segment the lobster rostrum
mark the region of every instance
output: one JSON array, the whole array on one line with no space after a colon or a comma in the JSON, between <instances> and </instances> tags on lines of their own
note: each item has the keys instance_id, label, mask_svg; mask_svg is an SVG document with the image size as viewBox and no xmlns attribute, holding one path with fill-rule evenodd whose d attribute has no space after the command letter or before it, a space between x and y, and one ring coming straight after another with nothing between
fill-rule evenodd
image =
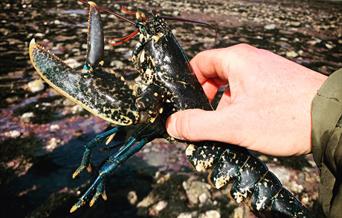
<instances>
[{"instance_id":1,"label":"lobster rostrum","mask_svg":"<svg viewBox=\"0 0 342 218\"><path fill-rule=\"evenodd\" d=\"M117 167L137 152L147 143L156 138L164 137L170 139L165 130L165 124L167 117L176 111L193 108L200 108L208 111L213 109L190 67L188 59L161 15L155 14L148 18L141 12L137 12L137 21L132 23L136 25L137 30L122 39L118 44L123 43L138 34L139 41L133 51L132 61L139 73L140 78L132 89L122 77L105 72L100 68L103 63L104 39L100 14L101 7L92 2L88 2L89 7L88 49L84 67L82 71L74 70L32 40L30 44L29 52L32 64L40 76L51 86L61 94L78 104L93 114L109 122L114 127L96 136L93 140L86 144L82 160L80 165L73 174L74 178L90 165L90 158L92 149L105 140L107 145L117 132L133 125L135 129L134 133L122 144L120 150L108 158L102 166L96 179L69 212L73 212L88 202L91 207L99 197L107 198L104 188L104 178L112 174ZM233 145L208 141L187 143L186 156L197 171L209 171L209 182L218 189L225 187L228 183L232 183L230 194L238 203L245 202L258 217L310 217L307 210L289 191L282 187L281 183L273 173L269 171L266 165L244 148Z\"/></svg>"}]
</instances>

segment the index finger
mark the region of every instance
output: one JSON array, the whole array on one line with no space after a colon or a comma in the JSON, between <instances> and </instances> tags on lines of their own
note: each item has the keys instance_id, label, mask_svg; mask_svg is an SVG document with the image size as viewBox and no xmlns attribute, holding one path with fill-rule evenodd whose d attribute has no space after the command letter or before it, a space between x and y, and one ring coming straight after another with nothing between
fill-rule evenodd
<instances>
[{"instance_id":1,"label":"index finger","mask_svg":"<svg viewBox=\"0 0 342 218\"><path fill-rule=\"evenodd\" d=\"M196 76L209 100L212 100L216 94L219 87L227 83L228 79L226 77L224 72L225 70L224 62L223 58L226 56L223 53L223 49L215 49L211 50L204 51L196 55L190 62L190 64Z\"/></svg>"},{"instance_id":2,"label":"index finger","mask_svg":"<svg viewBox=\"0 0 342 218\"><path fill-rule=\"evenodd\" d=\"M221 49L216 49L208 50L198 53L190 62L190 64L193 70L196 75L198 80L201 84L201 85L210 79L218 79L224 81L228 81L228 79L225 70L227 61L225 57L225 48L219 48Z\"/></svg>"}]
</instances>

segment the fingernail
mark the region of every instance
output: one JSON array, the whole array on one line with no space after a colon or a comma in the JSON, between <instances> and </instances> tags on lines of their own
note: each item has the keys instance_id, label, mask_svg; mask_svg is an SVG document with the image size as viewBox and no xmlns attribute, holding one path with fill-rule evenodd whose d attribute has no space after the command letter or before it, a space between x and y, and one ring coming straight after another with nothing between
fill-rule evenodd
<instances>
[{"instance_id":1,"label":"fingernail","mask_svg":"<svg viewBox=\"0 0 342 218\"><path fill-rule=\"evenodd\" d=\"M178 135L176 125L176 121L177 119L175 115L171 115L167 120L166 125L167 132L171 137L181 139Z\"/></svg>"}]
</instances>

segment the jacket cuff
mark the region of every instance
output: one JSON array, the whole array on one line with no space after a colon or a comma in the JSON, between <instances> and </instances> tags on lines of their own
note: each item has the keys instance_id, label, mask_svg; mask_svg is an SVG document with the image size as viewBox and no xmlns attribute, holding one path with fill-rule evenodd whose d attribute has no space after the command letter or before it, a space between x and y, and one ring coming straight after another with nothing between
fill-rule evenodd
<instances>
[{"instance_id":1,"label":"jacket cuff","mask_svg":"<svg viewBox=\"0 0 342 218\"><path fill-rule=\"evenodd\" d=\"M330 142L331 137L335 139L336 135L332 133L334 133L338 125L337 124L341 118L342 112L342 68L330 75L329 77L318 91L312 102L312 150L315 161L318 166L321 167L323 161L324 161L329 163L325 163L330 169L330 166L335 165L335 158L327 158L328 154L334 152L339 144L338 140L334 139ZM331 142L335 141L336 143ZM331 136L335 135L335 137ZM335 170L329 169L333 171Z\"/></svg>"}]
</instances>

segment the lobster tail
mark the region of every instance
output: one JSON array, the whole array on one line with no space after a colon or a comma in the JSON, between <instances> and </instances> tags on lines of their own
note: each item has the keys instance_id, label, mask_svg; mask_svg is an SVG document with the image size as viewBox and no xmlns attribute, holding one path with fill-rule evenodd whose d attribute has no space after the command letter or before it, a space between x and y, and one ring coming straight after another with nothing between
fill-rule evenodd
<instances>
[{"instance_id":1,"label":"lobster tail","mask_svg":"<svg viewBox=\"0 0 342 218\"><path fill-rule=\"evenodd\" d=\"M210 170L209 181L215 188L219 189L224 187L229 183L233 183L230 192L233 199L238 203L245 202L258 217L310 217L308 210L287 190L283 187L281 183L273 173L269 171L268 167L256 157L247 150L243 148L231 145L225 147L221 144L209 147L202 144L196 145L190 145L187 150L187 154L190 161L198 171L203 171L203 169ZM216 158L209 163L204 161L210 159L216 155ZM216 154L222 152L218 155Z\"/></svg>"}]
</instances>

